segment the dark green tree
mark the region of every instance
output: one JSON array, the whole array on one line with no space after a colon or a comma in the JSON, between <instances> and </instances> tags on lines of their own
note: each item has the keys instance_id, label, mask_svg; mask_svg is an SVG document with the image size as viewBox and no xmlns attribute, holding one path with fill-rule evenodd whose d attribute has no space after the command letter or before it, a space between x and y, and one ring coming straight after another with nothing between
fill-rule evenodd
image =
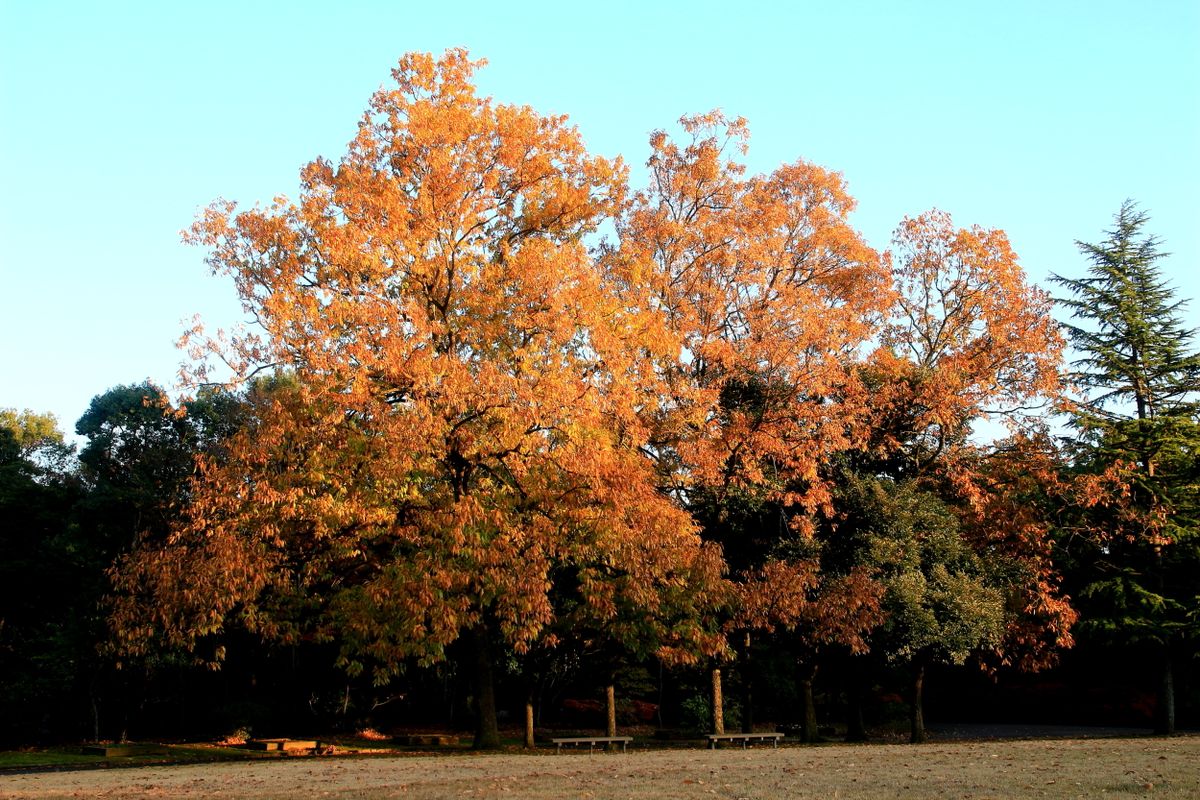
<instances>
[{"instance_id":1,"label":"dark green tree","mask_svg":"<svg viewBox=\"0 0 1200 800\"><path fill-rule=\"evenodd\" d=\"M157 690L148 685L152 673L132 666L115 671L112 656L102 647L109 635L102 598L112 590L108 573L115 561L141 540L162 541L188 497L198 454L216 454L223 440L238 428L245 413L244 397L219 389L206 389L185 403L174 405L159 386L147 381L115 386L94 397L76 424L76 433L87 439L80 448L78 475L84 489L72 513L78 533L81 576L72 586L79 608L74 620L86 628L87 650L81 658L88 682L87 693L93 716L92 734L124 737ZM160 696L156 700L169 704L180 698Z\"/></svg>"},{"instance_id":2,"label":"dark green tree","mask_svg":"<svg viewBox=\"0 0 1200 800\"><path fill-rule=\"evenodd\" d=\"M89 487L88 498L82 517L108 561L129 547L137 536L164 536L179 508L186 499L189 479L194 475L196 454L213 451L221 441L239 427L244 411L241 397L222 390L206 390L180 407L173 406L160 387L150 382L116 386L93 398L88 408L76 425L76 433L87 438L79 454L82 475Z\"/></svg>"},{"instance_id":3,"label":"dark green tree","mask_svg":"<svg viewBox=\"0 0 1200 800\"><path fill-rule=\"evenodd\" d=\"M882 603L886 618L874 638L874 645L893 662L907 666L910 673L911 742L926 741L923 705L924 678L928 667L935 664L962 664L982 651L1001 648L1010 614L1005 602L1005 577L998 565L970 547L960 530L960 520L946 503L914 482L847 474L839 491L839 505L845 510L840 548L861 550L853 559L873 566L884 589Z\"/></svg>"},{"instance_id":4,"label":"dark green tree","mask_svg":"<svg viewBox=\"0 0 1200 800\"><path fill-rule=\"evenodd\" d=\"M1200 616L1196 577L1200 572L1200 539L1197 535L1197 454L1200 450L1200 359L1192 348L1193 331L1181 319L1185 304L1162 275L1159 264L1166 256L1159 239L1145 230L1149 215L1126 200L1100 243L1076 242L1091 265L1085 278L1053 277L1067 293L1058 301L1074 318L1066 327L1076 354L1074 378L1082 393L1070 410L1070 421L1078 434L1074 447L1074 468L1084 474L1108 475L1121 489L1110 501L1092 505L1077 527L1091 533L1074 548L1085 631L1120 644L1145 646L1158 662L1160 671L1157 731L1168 734L1174 730L1174 660L1194 650Z\"/></svg>"},{"instance_id":5,"label":"dark green tree","mask_svg":"<svg viewBox=\"0 0 1200 800\"><path fill-rule=\"evenodd\" d=\"M52 416L0 408L0 743L23 744L83 732L70 725L77 717L81 680L79 663L91 644L81 623L77 587L84 576L89 558L70 514L81 493L73 474L73 449L65 443Z\"/></svg>"}]
</instances>

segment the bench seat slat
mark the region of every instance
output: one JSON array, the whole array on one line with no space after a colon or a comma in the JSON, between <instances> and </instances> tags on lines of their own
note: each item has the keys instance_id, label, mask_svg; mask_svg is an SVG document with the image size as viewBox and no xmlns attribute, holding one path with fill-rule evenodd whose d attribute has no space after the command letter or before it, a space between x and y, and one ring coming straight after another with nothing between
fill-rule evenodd
<instances>
[{"instance_id":1,"label":"bench seat slat","mask_svg":"<svg viewBox=\"0 0 1200 800\"><path fill-rule=\"evenodd\" d=\"M741 741L744 748L748 742L752 740L761 740L759 741L771 740L774 746L778 747L778 742L783 738L784 734L780 732L758 732L754 733L742 733L708 734L709 746L712 750L719 741Z\"/></svg>"},{"instance_id":2,"label":"bench seat slat","mask_svg":"<svg viewBox=\"0 0 1200 800\"><path fill-rule=\"evenodd\" d=\"M561 737L551 738L551 742L555 744L560 753L564 744L588 744L589 748L589 753L597 744L620 743L624 753L628 743L632 742L632 737L628 736L592 736L588 737Z\"/></svg>"}]
</instances>

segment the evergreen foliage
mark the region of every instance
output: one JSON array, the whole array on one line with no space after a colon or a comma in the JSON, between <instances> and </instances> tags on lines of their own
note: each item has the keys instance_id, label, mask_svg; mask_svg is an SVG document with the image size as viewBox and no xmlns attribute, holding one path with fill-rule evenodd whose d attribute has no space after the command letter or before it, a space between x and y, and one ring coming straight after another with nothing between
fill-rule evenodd
<instances>
[{"instance_id":1,"label":"evergreen foliage","mask_svg":"<svg viewBox=\"0 0 1200 800\"><path fill-rule=\"evenodd\" d=\"M1070 445L1076 471L1106 477L1124 488L1120 495L1089 508L1079 526L1090 533L1074 550L1086 620L1082 629L1106 640L1146 646L1161 664L1157 730L1174 731L1174 660L1194 650L1200 614L1195 577L1200 569L1200 539L1197 535L1197 454L1200 449L1200 356L1193 350L1193 331L1186 328L1181 316L1185 303L1163 277L1158 263L1166 256L1159 239L1145 230L1150 216L1126 200L1101 243L1076 242L1090 264L1086 278L1053 277L1068 293L1058 302L1074 316L1067 330L1076 353L1074 380L1083 394L1070 409L1070 420L1078 434Z\"/></svg>"}]
</instances>

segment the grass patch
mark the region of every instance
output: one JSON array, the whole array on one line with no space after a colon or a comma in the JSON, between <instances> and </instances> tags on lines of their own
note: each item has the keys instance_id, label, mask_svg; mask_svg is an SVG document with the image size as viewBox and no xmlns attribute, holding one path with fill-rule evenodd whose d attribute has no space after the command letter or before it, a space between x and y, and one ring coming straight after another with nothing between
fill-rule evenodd
<instances>
[{"instance_id":1,"label":"grass patch","mask_svg":"<svg viewBox=\"0 0 1200 800\"><path fill-rule=\"evenodd\" d=\"M97 756L82 755L77 748L69 750L60 748L47 749L8 751L0 751L0 769L18 769L60 766L72 766L104 763L104 758Z\"/></svg>"},{"instance_id":2,"label":"grass patch","mask_svg":"<svg viewBox=\"0 0 1200 800\"><path fill-rule=\"evenodd\" d=\"M87 755L80 753L81 747L63 747L9 751L0 751L0 769L13 771L62 768L137 766L161 764L179 764L247 760L271 756L238 748L201 744L161 745L162 752L116 756Z\"/></svg>"}]
</instances>

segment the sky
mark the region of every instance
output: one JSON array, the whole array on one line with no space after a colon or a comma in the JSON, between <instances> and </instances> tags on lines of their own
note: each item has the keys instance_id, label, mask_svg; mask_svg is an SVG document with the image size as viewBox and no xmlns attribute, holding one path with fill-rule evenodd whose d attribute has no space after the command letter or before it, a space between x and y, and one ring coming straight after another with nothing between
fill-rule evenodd
<instances>
[{"instance_id":1,"label":"sky","mask_svg":"<svg viewBox=\"0 0 1200 800\"><path fill-rule=\"evenodd\" d=\"M152 380L172 390L183 354L174 344L197 313L211 330L243 320L231 281L208 273L203 251L181 243L179 234L202 208L221 196L248 206L298 192L298 170L315 157L340 158L373 91L386 83L401 54L462 46L490 63L478 76L481 94L571 118L593 152L644 165L651 131L670 128L681 115L718 108L750 121L749 170L762 173L799 158L842 172L859 204L852 220L876 248L884 248L900 219L936 207L952 213L957 224L1005 229L1031 280L1044 286L1050 273L1081 277L1087 266L1073 242L1098 241L1126 197L1138 201L1172 256L1160 265L1182 300L1200 295L1200 8L1198 0L987 2L698 2L512 3L306 2L105 3L0 1L0 406L54 413L67 433L95 396L116 385ZM1193 302L1183 317L1200 327L1200 306Z\"/></svg>"}]
</instances>

